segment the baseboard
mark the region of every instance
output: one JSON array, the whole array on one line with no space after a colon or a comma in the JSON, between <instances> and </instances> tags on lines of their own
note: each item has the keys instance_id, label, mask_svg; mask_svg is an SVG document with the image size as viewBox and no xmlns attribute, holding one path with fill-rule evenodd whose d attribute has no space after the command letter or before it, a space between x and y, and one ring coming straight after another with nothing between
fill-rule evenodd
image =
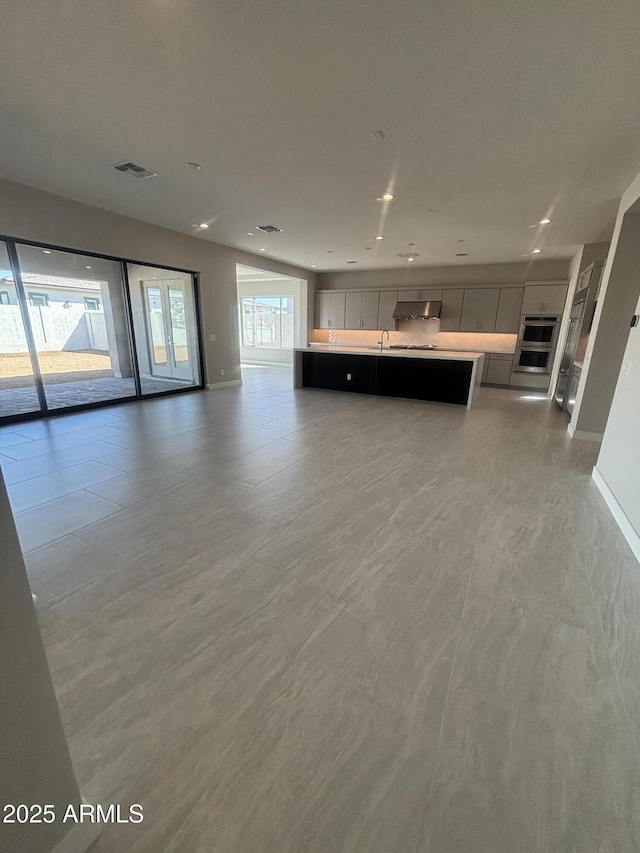
<instances>
[{"instance_id":1,"label":"baseboard","mask_svg":"<svg viewBox=\"0 0 640 853\"><path fill-rule=\"evenodd\" d=\"M209 384L205 385L208 390L214 390L234 386L238 386L242 384L242 380L231 380L229 381Z\"/></svg>"},{"instance_id":2,"label":"baseboard","mask_svg":"<svg viewBox=\"0 0 640 853\"><path fill-rule=\"evenodd\" d=\"M640 561L640 537L637 533L604 479L600 473L597 467L593 467L592 478L597 486L621 531L637 559Z\"/></svg>"},{"instance_id":3,"label":"baseboard","mask_svg":"<svg viewBox=\"0 0 640 853\"><path fill-rule=\"evenodd\" d=\"M79 823L73 825L70 831L59 843L54 849L53 853L85 853L98 838L103 831L104 825L93 823Z\"/></svg>"},{"instance_id":4,"label":"baseboard","mask_svg":"<svg viewBox=\"0 0 640 853\"><path fill-rule=\"evenodd\" d=\"M567 430L571 438L582 440L586 440L601 443L603 439L603 433L589 432L581 430L576 430L573 424L569 423Z\"/></svg>"}]
</instances>

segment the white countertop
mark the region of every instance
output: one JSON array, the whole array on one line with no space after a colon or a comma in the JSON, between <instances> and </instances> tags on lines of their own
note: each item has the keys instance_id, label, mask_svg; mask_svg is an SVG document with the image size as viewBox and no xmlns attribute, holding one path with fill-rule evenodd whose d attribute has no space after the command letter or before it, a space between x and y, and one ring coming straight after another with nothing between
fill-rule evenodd
<instances>
[{"instance_id":1,"label":"white countertop","mask_svg":"<svg viewBox=\"0 0 640 853\"><path fill-rule=\"evenodd\" d=\"M485 352L464 352L441 349L428 350L412 349L395 349L391 350L385 347L381 352L379 347L364 347L329 345L314 345L307 347L294 348L298 352L320 352L363 355L431 359L466 361L477 361L484 356Z\"/></svg>"}]
</instances>

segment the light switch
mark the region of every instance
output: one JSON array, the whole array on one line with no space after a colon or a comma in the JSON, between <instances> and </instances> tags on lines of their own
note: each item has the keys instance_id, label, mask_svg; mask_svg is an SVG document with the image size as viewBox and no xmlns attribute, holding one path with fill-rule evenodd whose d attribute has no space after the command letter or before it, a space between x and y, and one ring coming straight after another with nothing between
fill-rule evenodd
<instances>
[{"instance_id":1,"label":"light switch","mask_svg":"<svg viewBox=\"0 0 640 853\"><path fill-rule=\"evenodd\" d=\"M632 364L631 360L624 360L622 364L622 375L627 376L631 373L630 372Z\"/></svg>"},{"instance_id":2,"label":"light switch","mask_svg":"<svg viewBox=\"0 0 640 853\"><path fill-rule=\"evenodd\" d=\"M352 378L350 373L347 373L346 377L349 382L351 379Z\"/></svg>"},{"instance_id":3,"label":"light switch","mask_svg":"<svg viewBox=\"0 0 640 853\"><path fill-rule=\"evenodd\" d=\"M215 342L216 340L216 335L214 334L210 334L209 337L210 342Z\"/></svg>"}]
</instances>

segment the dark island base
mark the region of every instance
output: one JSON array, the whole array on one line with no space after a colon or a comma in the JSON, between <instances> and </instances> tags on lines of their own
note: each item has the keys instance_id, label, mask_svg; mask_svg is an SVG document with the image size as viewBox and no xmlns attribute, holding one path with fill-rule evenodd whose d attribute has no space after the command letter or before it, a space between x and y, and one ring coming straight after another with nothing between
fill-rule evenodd
<instances>
[{"instance_id":1,"label":"dark island base","mask_svg":"<svg viewBox=\"0 0 640 853\"><path fill-rule=\"evenodd\" d=\"M469 397L473 365L471 361L457 361L441 359L428 359L324 353L303 352L302 357L302 387L351 392L466 405Z\"/></svg>"}]
</instances>

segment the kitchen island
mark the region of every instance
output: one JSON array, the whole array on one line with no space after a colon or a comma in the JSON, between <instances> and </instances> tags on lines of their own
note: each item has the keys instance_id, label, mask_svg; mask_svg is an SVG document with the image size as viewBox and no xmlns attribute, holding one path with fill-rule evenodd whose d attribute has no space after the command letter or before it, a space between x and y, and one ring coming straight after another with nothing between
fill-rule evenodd
<instances>
[{"instance_id":1,"label":"kitchen island","mask_svg":"<svg viewBox=\"0 0 640 853\"><path fill-rule=\"evenodd\" d=\"M327 344L294 349L294 388L315 388L448 403L471 407L474 396L480 385L485 354L476 352L457 352L445 350L393 349L375 347L342 347Z\"/></svg>"}]
</instances>

